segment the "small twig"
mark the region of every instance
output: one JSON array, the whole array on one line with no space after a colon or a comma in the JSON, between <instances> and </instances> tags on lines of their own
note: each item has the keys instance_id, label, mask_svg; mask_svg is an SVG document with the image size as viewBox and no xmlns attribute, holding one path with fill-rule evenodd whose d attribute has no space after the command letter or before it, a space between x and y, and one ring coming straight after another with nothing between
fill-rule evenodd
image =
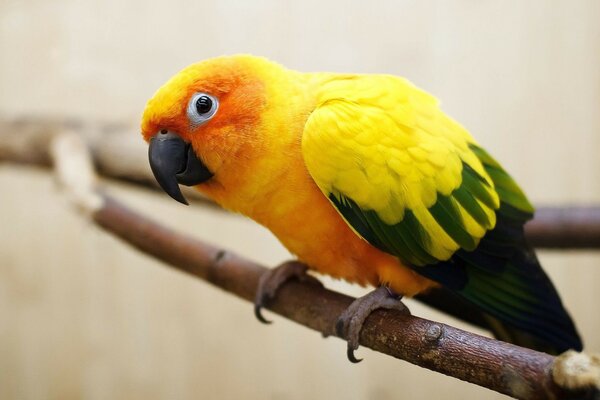
<instances>
[{"instance_id":1,"label":"small twig","mask_svg":"<svg viewBox=\"0 0 600 400\"><path fill-rule=\"evenodd\" d=\"M57 179L66 191L74 205L84 212L91 213L98 210L102 207L103 199L96 192L97 184L97 180L90 154L80 136L70 131L66 131L59 135L51 142L50 149L50 153L55 161L54 166Z\"/></svg>"},{"instance_id":2,"label":"small twig","mask_svg":"<svg viewBox=\"0 0 600 400\"><path fill-rule=\"evenodd\" d=\"M600 249L600 207L565 207L561 208L553 207L541 207L536 210L535 218L525 225L526 234L532 245L539 248L558 249Z\"/></svg>"},{"instance_id":3,"label":"small twig","mask_svg":"<svg viewBox=\"0 0 600 400\"><path fill-rule=\"evenodd\" d=\"M558 365L554 356L477 335L443 324L388 310L378 310L368 318L361 333L361 344L372 349L435 371L522 399L599 398L598 390L591 387L599 385L597 359L582 356L578 353L566 354ZM253 301L260 276L266 272L265 268L227 252L170 230L131 210L108 196L103 196L103 201L92 211L92 218L101 227L142 251L164 261L179 270L208 281L229 292L249 301ZM283 287L269 308L280 315L327 335L334 335L332 328L337 318L354 299L316 285L291 281ZM69 151L55 151L56 165L70 165L69 161L63 162L63 156L85 161L85 156L73 156L70 151L82 151L85 147L66 143L73 140L72 135L55 146ZM73 174L62 172L62 181L72 193L79 190L68 186L83 184ZM570 390L559 387L556 382L564 383ZM94 185L84 182L82 187L89 188ZM576 379L584 375L588 378L583 381ZM88 197L78 197L82 202Z\"/></svg>"}]
</instances>

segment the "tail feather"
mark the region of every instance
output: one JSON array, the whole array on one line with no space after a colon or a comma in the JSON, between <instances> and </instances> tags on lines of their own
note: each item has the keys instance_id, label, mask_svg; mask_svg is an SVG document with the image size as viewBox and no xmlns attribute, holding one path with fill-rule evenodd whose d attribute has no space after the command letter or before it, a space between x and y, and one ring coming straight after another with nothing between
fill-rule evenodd
<instances>
[{"instance_id":1,"label":"tail feather","mask_svg":"<svg viewBox=\"0 0 600 400\"><path fill-rule=\"evenodd\" d=\"M507 229L502 226L511 222L499 212L498 227L488 233L484 238L479 248L472 252L460 251L448 262L420 268L419 272L439 282L444 282L446 288L433 294L421 296L421 299L451 314L470 321L490 330L500 339L549 353L559 353L569 349L581 350L582 342L570 316L565 309L555 288L541 267L534 252L526 243L522 229L519 233L511 232L511 251L507 253L491 254L483 253L482 249L490 248L486 241L493 241ZM444 297L445 301L439 301L440 296Z\"/></svg>"},{"instance_id":2,"label":"tail feather","mask_svg":"<svg viewBox=\"0 0 600 400\"><path fill-rule=\"evenodd\" d=\"M503 321L484 312L478 307L455 293L445 288L441 287L430 290L426 293L421 293L414 298L433 308L478 327L490 331L494 337L500 340L518 345L550 354L559 354L563 351L555 345L534 335L519 329Z\"/></svg>"},{"instance_id":3,"label":"tail feather","mask_svg":"<svg viewBox=\"0 0 600 400\"><path fill-rule=\"evenodd\" d=\"M497 339L550 354L559 354L568 349L581 350L581 341L572 323L558 329L562 332L572 332L566 335L562 334L555 335L542 333L553 329L548 327L539 334L534 334L483 311L481 307L476 306L473 302L467 300L453 291L446 288L440 287L418 295L415 298L425 304L480 328L490 331Z\"/></svg>"}]
</instances>

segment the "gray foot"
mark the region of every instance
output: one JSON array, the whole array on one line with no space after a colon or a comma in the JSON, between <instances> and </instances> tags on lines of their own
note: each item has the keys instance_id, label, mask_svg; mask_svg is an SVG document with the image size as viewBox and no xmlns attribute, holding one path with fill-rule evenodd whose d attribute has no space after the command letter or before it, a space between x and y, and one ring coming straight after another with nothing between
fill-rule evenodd
<instances>
[{"instance_id":1,"label":"gray foot","mask_svg":"<svg viewBox=\"0 0 600 400\"><path fill-rule=\"evenodd\" d=\"M297 261L288 261L269 271L264 273L260 278L254 304L254 312L257 319L262 322L268 324L272 322L268 320L262 315L262 308L266 306L271 300L275 298L277 292L281 286L291 279L296 279L302 281L307 281L323 286L317 279L312 276L307 274L307 266Z\"/></svg>"},{"instance_id":2,"label":"gray foot","mask_svg":"<svg viewBox=\"0 0 600 400\"><path fill-rule=\"evenodd\" d=\"M350 362L357 363L363 360L358 359L354 356L354 352L359 346L359 335L366 318L374 311L379 308L390 309L395 309L410 314L409 310L401 301L402 296L395 295L389 288L382 286L372 291L366 295L355 300L339 317L336 324L336 333L347 340L347 356Z\"/></svg>"}]
</instances>

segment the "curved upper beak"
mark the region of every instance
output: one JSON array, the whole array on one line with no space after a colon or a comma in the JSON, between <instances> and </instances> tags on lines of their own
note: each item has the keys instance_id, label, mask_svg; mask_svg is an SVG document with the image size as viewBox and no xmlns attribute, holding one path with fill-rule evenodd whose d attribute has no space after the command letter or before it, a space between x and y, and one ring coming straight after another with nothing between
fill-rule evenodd
<instances>
[{"instance_id":1,"label":"curved upper beak","mask_svg":"<svg viewBox=\"0 0 600 400\"><path fill-rule=\"evenodd\" d=\"M187 201L181 192L179 184L190 186L196 185L206 181L214 175L197 157L191 145L185 142L177 135L170 131L162 131L153 137L150 141L148 154L150 166L155 178L163 190L171 197L179 202L188 205Z\"/></svg>"}]
</instances>

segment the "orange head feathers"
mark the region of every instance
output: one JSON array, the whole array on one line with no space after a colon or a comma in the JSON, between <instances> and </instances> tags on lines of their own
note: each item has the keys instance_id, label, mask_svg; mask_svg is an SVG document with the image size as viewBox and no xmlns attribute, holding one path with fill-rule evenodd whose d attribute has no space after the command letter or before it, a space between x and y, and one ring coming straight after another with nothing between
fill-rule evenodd
<instances>
[{"instance_id":1,"label":"orange head feathers","mask_svg":"<svg viewBox=\"0 0 600 400\"><path fill-rule=\"evenodd\" d=\"M217 58L189 66L176 75L158 90L148 103L143 115L141 127L144 138L148 141L159 132L164 130L174 132L186 142L191 143L197 154L212 172L218 176L219 170L223 163L234 158L242 150L242 143L237 137L252 135L259 123L261 111L265 106L264 85L253 71L253 59L238 56ZM204 93L211 97L214 102L218 102L218 111L203 123L195 123L190 113L197 112L191 103L197 93Z\"/></svg>"},{"instance_id":2,"label":"orange head feathers","mask_svg":"<svg viewBox=\"0 0 600 400\"><path fill-rule=\"evenodd\" d=\"M182 70L161 87L149 101L143 114L141 128L143 137L150 142L150 158L155 176L165 191L179 201L186 202L178 188L178 183L196 187L226 208L240 210L240 204L245 202L284 173L284 168L296 161L282 157L279 164L267 158L272 149L300 145L299 134L312 106L305 85L297 84L304 76L263 58L246 55L237 55L215 58L194 64ZM204 170L202 174L192 174L194 168ZM289 152L298 157L300 152Z\"/></svg>"}]
</instances>

